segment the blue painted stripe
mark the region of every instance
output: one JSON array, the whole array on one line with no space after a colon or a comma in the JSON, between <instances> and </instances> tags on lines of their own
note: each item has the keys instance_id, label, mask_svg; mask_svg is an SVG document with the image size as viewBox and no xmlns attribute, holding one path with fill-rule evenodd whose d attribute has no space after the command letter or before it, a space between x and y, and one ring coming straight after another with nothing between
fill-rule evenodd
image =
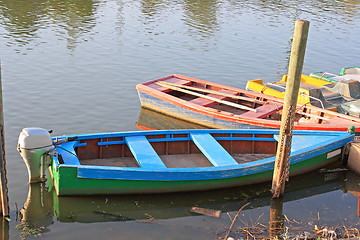
<instances>
[{"instance_id":1,"label":"blue painted stripe","mask_svg":"<svg viewBox=\"0 0 360 240\"><path fill-rule=\"evenodd\" d=\"M165 164L162 161L158 155L152 147L145 136L127 136L129 137L125 137L125 141L133 155L137 161L140 167L148 169L166 168Z\"/></svg>"},{"instance_id":2,"label":"blue painted stripe","mask_svg":"<svg viewBox=\"0 0 360 240\"><path fill-rule=\"evenodd\" d=\"M224 167L220 169L215 167L197 168L168 169L155 171L148 171L137 168L120 168L96 166L97 167L85 166L78 166L78 178L105 179L130 180L164 181L178 181L197 180L224 179L245 176L261 172L273 170L275 157L271 157L267 163L259 165L253 165L236 168L230 167Z\"/></svg>"},{"instance_id":3,"label":"blue painted stripe","mask_svg":"<svg viewBox=\"0 0 360 240\"><path fill-rule=\"evenodd\" d=\"M234 165L238 165L238 164L228 152L208 133L204 133L202 134L190 133L191 137L193 141L196 145L208 159L215 167L221 166Z\"/></svg>"}]
</instances>

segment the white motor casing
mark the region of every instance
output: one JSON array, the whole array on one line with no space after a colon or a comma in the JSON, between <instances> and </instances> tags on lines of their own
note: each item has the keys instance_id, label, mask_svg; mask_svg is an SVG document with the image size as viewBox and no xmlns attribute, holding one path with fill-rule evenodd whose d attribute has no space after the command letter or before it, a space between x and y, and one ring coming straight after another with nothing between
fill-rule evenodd
<instances>
[{"instance_id":1,"label":"white motor casing","mask_svg":"<svg viewBox=\"0 0 360 240\"><path fill-rule=\"evenodd\" d=\"M52 140L50 134L47 129L39 128L24 128L20 134L19 136L18 143L18 147L21 149L25 149L29 150L34 149L48 147L52 145Z\"/></svg>"},{"instance_id":2,"label":"white motor casing","mask_svg":"<svg viewBox=\"0 0 360 240\"><path fill-rule=\"evenodd\" d=\"M29 183L35 182L42 181L44 180L44 173L45 169L43 156L48 152L54 149L54 146L50 134L46 129L40 128L24 128L19 136L18 143L18 150L23 158L28 170L29 176Z\"/></svg>"}]
</instances>

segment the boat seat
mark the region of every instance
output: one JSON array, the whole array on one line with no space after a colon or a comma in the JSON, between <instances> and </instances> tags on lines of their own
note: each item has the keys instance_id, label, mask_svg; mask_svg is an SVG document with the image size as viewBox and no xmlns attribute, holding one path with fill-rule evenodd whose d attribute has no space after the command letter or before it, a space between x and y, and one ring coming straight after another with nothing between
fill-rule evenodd
<instances>
[{"instance_id":1,"label":"boat seat","mask_svg":"<svg viewBox=\"0 0 360 240\"><path fill-rule=\"evenodd\" d=\"M74 147L74 146L76 143L75 141L71 141L71 142L64 143L60 145L62 147L58 147L57 150L58 154L61 155L63 160L64 160L64 164L73 165L81 165L79 160L75 152Z\"/></svg>"},{"instance_id":2,"label":"boat seat","mask_svg":"<svg viewBox=\"0 0 360 240\"><path fill-rule=\"evenodd\" d=\"M264 118L282 109L283 105L280 103L267 103L259 107L255 108L256 112L250 111L244 113L239 116L241 117L247 117L260 118Z\"/></svg>"},{"instance_id":3,"label":"boat seat","mask_svg":"<svg viewBox=\"0 0 360 240\"><path fill-rule=\"evenodd\" d=\"M238 163L234 159L216 140L208 133L191 133L190 136L192 140L195 144L207 158L215 167L222 166L237 165Z\"/></svg>"},{"instance_id":4,"label":"boat seat","mask_svg":"<svg viewBox=\"0 0 360 240\"><path fill-rule=\"evenodd\" d=\"M316 143L318 136L307 135L295 134L297 135L293 135L291 145L291 151L293 152L313 147L315 141ZM328 135L330 136L324 135L321 136L321 141L325 141L330 140L330 141L337 136ZM280 140L280 136L277 134L273 136L275 140L278 141Z\"/></svg>"},{"instance_id":5,"label":"boat seat","mask_svg":"<svg viewBox=\"0 0 360 240\"><path fill-rule=\"evenodd\" d=\"M182 85L190 85L191 83L191 81L179 78L172 76L174 77L172 77L165 79L159 79L153 83L149 84L148 86L156 90L163 92L167 92L172 91L172 89L161 86L155 83L155 82L160 81L162 81L175 84Z\"/></svg>"},{"instance_id":6,"label":"boat seat","mask_svg":"<svg viewBox=\"0 0 360 240\"><path fill-rule=\"evenodd\" d=\"M145 136L127 136L129 137L125 137L125 141L130 150L138 163L140 167L151 169L158 168L166 168L165 164L163 162L151 145Z\"/></svg>"},{"instance_id":7,"label":"boat seat","mask_svg":"<svg viewBox=\"0 0 360 240\"><path fill-rule=\"evenodd\" d=\"M189 102L206 107L208 107L217 104L218 102L213 100L207 99L200 97L194 99L189 101ZM224 100L230 97L216 94L207 94L206 96L213 98L219 99L220 100ZM217 92L222 93L233 95L237 95L237 92L232 91L224 89L221 90Z\"/></svg>"}]
</instances>

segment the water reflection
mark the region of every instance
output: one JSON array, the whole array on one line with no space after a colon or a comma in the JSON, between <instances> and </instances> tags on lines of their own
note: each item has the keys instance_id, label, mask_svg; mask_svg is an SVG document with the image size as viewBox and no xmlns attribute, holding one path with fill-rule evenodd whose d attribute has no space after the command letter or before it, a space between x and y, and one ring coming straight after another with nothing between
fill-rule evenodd
<instances>
[{"instance_id":1,"label":"water reflection","mask_svg":"<svg viewBox=\"0 0 360 240\"><path fill-rule=\"evenodd\" d=\"M8 240L9 238L9 222L7 220L1 219L0 220L0 240Z\"/></svg>"},{"instance_id":2,"label":"water reflection","mask_svg":"<svg viewBox=\"0 0 360 240\"><path fill-rule=\"evenodd\" d=\"M360 218L360 176L350 171L349 170L346 174L346 179L344 188L345 188L347 192L351 193L353 195L358 199L357 210L357 216L359 216Z\"/></svg>"},{"instance_id":3,"label":"water reflection","mask_svg":"<svg viewBox=\"0 0 360 240\"><path fill-rule=\"evenodd\" d=\"M360 7L359 1L344 0L338 1L301 1L295 0L283 2L254 0L250 1L235 1L213 0L196 1L192 0L180 1L158 0L139 0L142 23L148 39L152 39L154 35L163 33L168 26L170 32L182 32L182 22L187 28L185 35L202 44L209 44L209 40L219 35L229 19L234 18L241 22L238 27L230 26L235 34L242 36L244 32L251 31L246 23L247 17L239 17L251 11L259 18L270 17L270 25L278 27L283 24L283 19L290 19L295 20L301 18L314 22L324 23L341 28L344 32L348 32L352 29L346 24L354 22L358 19ZM51 0L47 1L41 0L28 1L24 0L2 0L0 4L0 14L1 24L7 33L2 33L2 37L7 39L7 46L14 47L19 53L23 47L31 50L41 43L35 41L43 35L50 41L49 32L53 32L57 39L67 41L68 50L74 50L78 43L91 40L84 34L92 32L97 23L102 22L102 18L106 18L104 22L110 23L102 28L114 28L121 34L126 17L134 15L133 7L137 5L137 0L130 4L123 1L117 0L114 7L113 1L89 0ZM111 11L117 6L117 15L115 21L111 19ZM175 16L176 23L169 21ZM336 25L340 22L347 25L342 26ZM163 22L167 22L167 26L164 28ZM130 21L131 26L135 24ZM312 26L317 27L317 23Z\"/></svg>"},{"instance_id":4,"label":"water reflection","mask_svg":"<svg viewBox=\"0 0 360 240\"><path fill-rule=\"evenodd\" d=\"M279 237L282 233L284 223L283 208L283 199L281 198L272 199L270 201L270 206L269 233L269 237L272 239Z\"/></svg>"},{"instance_id":5,"label":"water reflection","mask_svg":"<svg viewBox=\"0 0 360 240\"><path fill-rule=\"evenodd\" d=\"M44 183L33 183L29 185L29 189L27 199L22 209L19 214L19 219L20 217L22 223L27 223L32 228L38 228L51 225L53 222L53 215L54 217L53 208L52 193L46 188Z\"/></svg>"},{"instance_id":6,"label":"water reflection","mask_svg":"<svg viewBox=\"0 0 360 240\"><path fill-rule=\"evenodd\" d=\"M66 39L68 43L68 49L73 50L76 44L83 34L91 31L95 24L95 14L98 3L96 0L49 0L51 1L37 0L33 1L19 0L15 1L11 0L4 0L0 2L0 8L1 24L8 33L2 33L3 37L8 39L7 46L19 47L17 51L22 47L33 48L31 44L34 40L40 38L39 34L45 34L46 29L54 32L60 38Z\"/></svg>"},{"instance_id":7,"label":"water reflection","mask_svg":"<svg viewBox=\"0 0 360 240\"><path fill-rule=\"evenodd\" d=\"M148 109L142 108L141 107L140 111L136 125L139 129L144 130L154 130L177 129L206 129L207 127L190 122L188 122L168 116Z\"/></svg>"},{"instance_id":8,"label":"water reflection","mask_svg":"<svg viewBox=\"0 0 360 240\"><path fill-rule=\"evenodd\" d=\"M209 0L203 1L189 0L185 0L183 8L184 8L184 16L182 19L189 28L189 35L200 41L201 41L207 38L213 37L220 29L218 21L218 16L217 12L221 6L219 0Z\"/></svg>"},{"instance_id":9,"label":"water reflection","mask_svg":"<svg viewBox=\"0 0 360 240\"><path fill-rule=\"evenodd\" d=\"M85 197L57 197L54 191L45 187L43 182L38 184L30 184L28 197L21 212L21 222L37 228L41 226L46 227L50 226L53 222L54 213L58 221L65 222L79 222L83 223L117 221L151 220L162 219L168 219L189 216L196 216L197 214L190 212L191 208L195 206L208 209L219 210L223 213L236 211L246 203L251 202L245 209L251 209L270 205L270 183L266 183L238 188L222 189L214 191L209 191L190 193L143 195L109 196ZM338 173L329 178L326 173L313 172L297 177L293 177L286 188L286 193L282 201L287 202L337 190L342 187L342 182L345 177L345 173Z\"/></svg>"}]
</instances>

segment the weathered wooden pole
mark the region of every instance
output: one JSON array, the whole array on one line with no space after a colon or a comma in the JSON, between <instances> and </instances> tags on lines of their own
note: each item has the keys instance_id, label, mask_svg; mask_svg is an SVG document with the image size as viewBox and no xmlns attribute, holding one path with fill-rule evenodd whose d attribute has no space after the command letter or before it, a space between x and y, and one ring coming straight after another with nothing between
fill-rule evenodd
<instances>
[{"instance_id":1,"label":"weathered wooden pole","mask_svg":"<svg viewBox=\"0 0 360 240\"><path fill-rule=\"evenodd\" d=\"M8 194L7 184L6 171L5 147L4 130L4 124L3 103L2 91L1 72L1 61L0 63L0 177L1 205L1 211L3 218L8 217L9 217L9 213Z\"/></svg>"},{"instance_id":2,"label":"weathered wooden pole","mask_svg":"<svg viewBox=\"0 0 360 240\"><path fill-rule=\"evenodd\" d=\"M288 71L288 75L283 110L278 146L276 156L276 160L274 168L273 179L271 192L273 193L273 199L283 195L286 181L288 177L289 165L289 158L291 146L292 131L298 95L305 53L307 39L309 26L309 22L305 20L299 20L295 22L294 33Z\"/></svg>"}]
</instances>

